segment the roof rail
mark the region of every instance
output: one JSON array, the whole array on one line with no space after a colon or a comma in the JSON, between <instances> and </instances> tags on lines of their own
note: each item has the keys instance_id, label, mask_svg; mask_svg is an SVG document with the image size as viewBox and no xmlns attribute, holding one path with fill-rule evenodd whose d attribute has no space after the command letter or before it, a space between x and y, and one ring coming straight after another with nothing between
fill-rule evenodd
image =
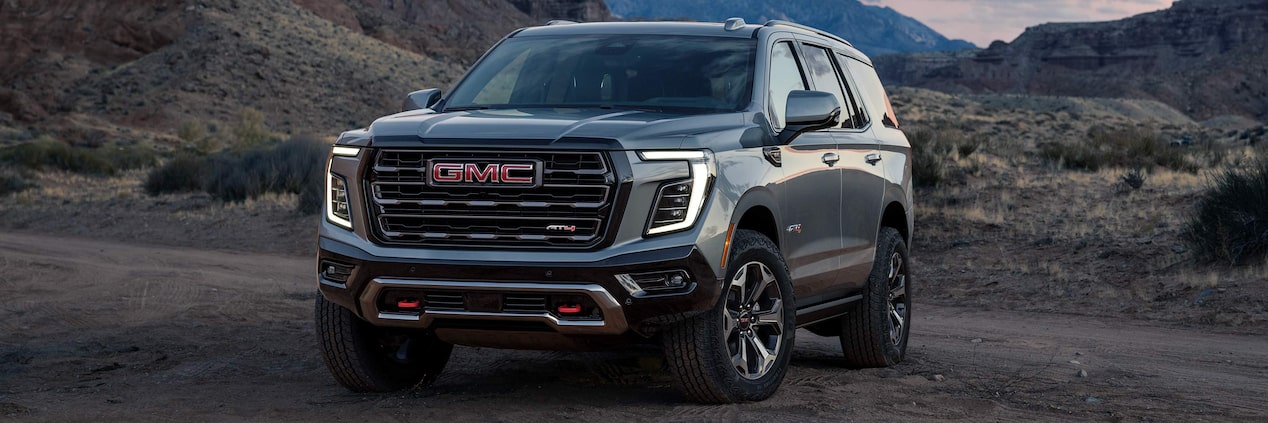
<instances>
[{"instance_id":1,"label":"roof rail","mask_svg":"<svg viewBox=\"0 0 1268 423\"><path fill-rule=\"evenodd\" d=\"M547 26L560 25L564 25L577 24L577 22L569 20L555 19L557 20L552 20L548 21L545 25Z\"/></svg>"},{"instance_id":2,"label":"roof rail","mask_svg":"<svg viewBox=\"0 0 1268 423\"><path fill-rule=\"evenodd\" d=\"M808 26L784 20L770 20L763 25L767 27L780 26L791 27L808 31L843 43L849 46L853 47L852 43L839 36Z\"/></svg>"}]
</instances>

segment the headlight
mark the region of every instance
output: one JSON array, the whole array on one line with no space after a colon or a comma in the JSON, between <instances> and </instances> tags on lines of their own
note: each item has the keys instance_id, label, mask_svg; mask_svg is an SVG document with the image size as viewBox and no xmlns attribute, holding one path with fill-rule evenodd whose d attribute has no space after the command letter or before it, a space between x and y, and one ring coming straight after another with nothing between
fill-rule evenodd
<instances>
[{"instance_id":1,"label":"headlight","mask_svg":"<svg viewBox=\"0 0 1268 423\"><path fill-rule=\"evenodd\" d=\"M350 220L350 208L347 195L346 182L341 176L329 173L327 178L326 195L326 218L331 222L347 229L352 229L352 224Z\"/></svg>"},{"instance_id":2,"label":"headlight","mask_svg":"<svg viewBox=\"0 0 1268 423\"><path fill-rule=\"evenodd\" d=\"M707 195L712 177L712 155L709 151L691 150L689 151L647 151L639 152L640 158L645 161L684 161L688 163L691 174L690 178L666 182L661 186L654 201L646 231L647 235L662 234L691 228L698 218Z\"/></svg>"},{"instance_id":3,"label":"headlight","mask_svg":"<svg viewBox=\"0 0 1268 423\"><path fill-rule=\"evenodd\" d=\"M350 207L347 194L346 180L342 177L330 172L329 162L327 167L328 173L326 180L326 202L325 207L327 220L341 227L351 230ZM334 157L357 157L361 149L359 147L334 145L331 150L332 162Z\"/></svg>"}]
</instances>

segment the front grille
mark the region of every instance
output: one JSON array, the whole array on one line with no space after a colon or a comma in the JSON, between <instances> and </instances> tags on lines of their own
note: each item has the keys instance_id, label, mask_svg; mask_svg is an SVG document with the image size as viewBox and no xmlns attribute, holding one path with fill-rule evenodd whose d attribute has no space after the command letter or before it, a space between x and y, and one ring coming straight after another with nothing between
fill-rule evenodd
<instances>
[{"instance_id":1,"label":"front grille","mask_svg":"<svg viewBox=\"0 0 1268 423\"><path fill-rule=\"evenodd\" d=\"M402 150L380 150L367 176L370 210L377 234L384 242L391 244L476 246L489 245L535 247L588 248L597 246L604 239L617 195L616 179L605 154L597 152L501 152ZM533 184L492 184L488 183L444 184L428 180L428 165L434 161L452 163L474 163L482 169L491 164L517 164L532 163L540 167Z\"/></svg>"}]
</instances>

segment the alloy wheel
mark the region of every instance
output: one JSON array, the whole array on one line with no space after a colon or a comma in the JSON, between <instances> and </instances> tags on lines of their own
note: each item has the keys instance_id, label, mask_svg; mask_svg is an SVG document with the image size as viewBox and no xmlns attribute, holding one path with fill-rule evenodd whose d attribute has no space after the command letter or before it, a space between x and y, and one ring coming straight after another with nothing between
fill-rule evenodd
<instances>
[{"instance_id":1,"label":"alloy wheel","mask_svg":"<svg viewBox=\"0 0 1268 423\"><path fill-rule=\"evenodd\" d=\"M757 261L744 264L732 279L727 293L725 323L726 342L733 366L740 376L750 380L762 378L774 368L784 340L783 301L778 282L768 266Z\"/></svg>"}]
</instances>

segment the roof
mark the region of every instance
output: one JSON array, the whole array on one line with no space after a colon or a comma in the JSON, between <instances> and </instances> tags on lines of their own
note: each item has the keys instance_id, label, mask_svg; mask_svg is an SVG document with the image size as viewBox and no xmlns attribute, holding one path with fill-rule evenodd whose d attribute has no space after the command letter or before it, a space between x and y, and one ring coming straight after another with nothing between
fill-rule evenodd
<instances>
[{"instance_id":1,"label":"roof","mask_svg":"<svg viewBox=\"0 0 1268 423\"><path fill-rule=\"evenodd\" d=\"M723 23L680 22L669 21L647 22L608 22L556 24L547 26L531 27L517 33L512 37L529 36L558 36L644 34L749 38L762 26L758 25L747 25L737 30L731 31L725 31Z\"/></svg>"}]
</instances>

